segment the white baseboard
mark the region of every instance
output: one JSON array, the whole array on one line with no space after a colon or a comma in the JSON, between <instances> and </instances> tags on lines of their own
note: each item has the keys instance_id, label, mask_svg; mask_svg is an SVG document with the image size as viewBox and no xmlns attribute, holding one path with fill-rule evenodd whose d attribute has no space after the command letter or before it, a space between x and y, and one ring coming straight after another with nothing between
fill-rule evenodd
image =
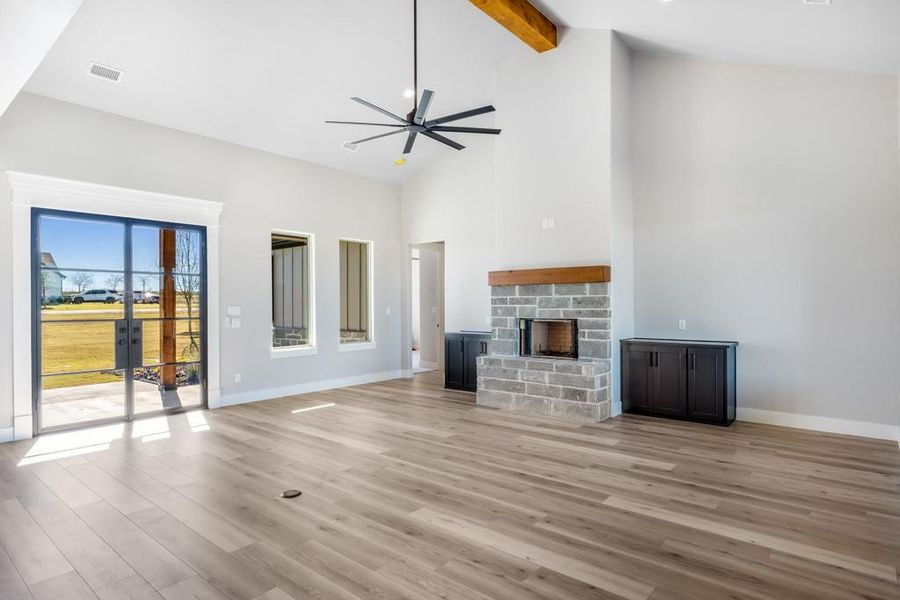
<instances>
[{"instance_id":1,"label":"white baseboard","mask_svg":"<svg viewBox=\"0 0 900 600\"><path fill-rule=\"evenodd\" d=\"M217 408L307 393L402 378L405 372L401 370L387 371L341 378L330 379L287 386L257 390L234 394L226 394L221 396L215 405L210 397L209 408Z\"/></svg>"},{"instance_id":2,"label":"white baseboard","mask_svg":"<svg viewBox=\"0 0 900 600\"><path fill-rule=\"evenodd\" d=\"M6 428L0 428L0 443L8 442L13 441L15 437L14 434L14 427L8 427Z\"/></svg>"},{"instance_id":3,"label":"white baseboard","mask_svg":"<svg viewBox=\"0 0 900 600\"><path fill-rule=\"evenodd\" d=\"M783 426L817 431L850 435L895 441L900 442L900 427L892 425L825 417L739 407L737 407L737 420L757 423Z\"/></svg>"}]
</instances>

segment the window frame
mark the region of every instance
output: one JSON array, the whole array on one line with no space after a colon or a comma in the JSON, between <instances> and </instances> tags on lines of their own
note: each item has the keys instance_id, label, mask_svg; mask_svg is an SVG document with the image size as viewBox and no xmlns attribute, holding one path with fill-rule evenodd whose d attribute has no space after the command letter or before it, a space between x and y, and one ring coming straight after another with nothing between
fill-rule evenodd
<instances>
[{"instance_id":1,"label":"window frame","mask_svg":"<svg viewBox=\"0 0 900 600\"><path fill-rule=\"evenodd\" d=\"M368 321L367 325L368 341L344 341L340 340L341 326L341 319L339 314L338 323L338 349L342 352L363 351L377 348L375 329L375 279L374 275L375 267L375 242L371 240L347 237L338 237L338 276L339 280L338 293L338 306L341 302L340 291L340 279L342 275L340 265L340 250L341 242L349 242L367 245L367 287L368 295L367 299Z\"/></svg>"},{"instance_id":2,"label":"window frame","mask_svg":"<svg viewBox=\"0 0 900 600\"><path fill-rule=\"evenodd\" d=\"M271 229L268 236L269 258L271 262L271 252L272 236L281 235L307 239L308 249L307 281L309 314L308 319L308 343L302 345L282 347L274 347L271 330L269 336L269 342L270 357L274 359L289 358L301 356L314 355L318 353L317 337L316 304L316 266L315 234L306 232L282 229ZM267 270L269 274L269 298L270 304L274 304L274 281L271 266Z\"/></svg>"}]
</instances>

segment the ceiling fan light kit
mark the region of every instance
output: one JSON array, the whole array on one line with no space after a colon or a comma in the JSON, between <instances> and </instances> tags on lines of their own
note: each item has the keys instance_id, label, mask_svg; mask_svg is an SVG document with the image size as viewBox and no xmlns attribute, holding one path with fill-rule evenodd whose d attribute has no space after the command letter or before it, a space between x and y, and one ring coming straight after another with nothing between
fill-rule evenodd
<instances>
[{"instance_id":1,"label":"ceiling fan light kit","mask_svg":"<svg viewBox=\"0 0 900 600\"><path fill-rule=\"evenodd\" d=\"M413 44L414 48L413 73L414 84L412 92L413 108L404 118L358 97L351 97L352 100L385 116L398 123L381 123L354 121L325 121L330 124L336 124L389 127L391 131L349 142L345 142L344 146L353 146L370 141L406 132L407 138L403 150L404 155L410 153L419 134L461 151L465 146L441 134L444 133L468 133L498 135L501 129L472 127L450 126L444 124L495 111L494 107L490 105L457 113L434 119L428 120L427 115L435 95L434 91L426 89L419 100L417 77L418 68L417 53L417 0L413 0ZM398 166L407 162L402 157L394 162Z\"/></svg>"}]
</instances>

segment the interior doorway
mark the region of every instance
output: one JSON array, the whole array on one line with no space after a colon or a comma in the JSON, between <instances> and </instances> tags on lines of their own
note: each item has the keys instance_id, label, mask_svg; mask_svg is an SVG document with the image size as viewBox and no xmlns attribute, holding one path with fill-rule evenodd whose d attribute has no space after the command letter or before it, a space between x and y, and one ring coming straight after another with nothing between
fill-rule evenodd
<instances>
[{"instance_id":1,"label":"interior doorway","mask_svg":"<svg viewBox=\"0 0 900 600\"><path fill-rule=\"evenodd\" d=\"M430 242L411 245L411 287L410 310L411 318L411 364L414 373L423 372L432 370L443 371L444 367L444 242Z\"/></svg>"},{"instance_id":2,"label":"interior doorway","mask_svg":"<svg viewBox=\"0 0 900 600\"><path fill-rule=\"evenodd\" d=\"M34 431L39 432L196 408L207 405L206 360L207 349L206 272L206 227L41 209L32 210L32 275Z\"/></svg>"}]
</instances>

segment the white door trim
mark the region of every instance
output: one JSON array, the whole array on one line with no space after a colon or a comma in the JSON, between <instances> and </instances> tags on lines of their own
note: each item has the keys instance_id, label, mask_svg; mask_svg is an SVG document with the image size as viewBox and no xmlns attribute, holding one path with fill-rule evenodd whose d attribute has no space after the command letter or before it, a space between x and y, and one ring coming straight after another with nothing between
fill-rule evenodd
<instances>
[{"instance_id":1,"label":"white door trim","mask_svg":"<svg viewBox=\"0 0 900 600\"><path fill-rule=\"evenodd\" d=\"M7 178L11 189L12 217L13 389L13 433L16 440L33 437L32 391L31 266L31 208L40 208L205 226L207 230L207 265L208 353L207 357L208 399L209 406L217 406L220 400L219 319L219 230L223 203L17 172L7 171Z\"/></svg>"}]
</instances>

